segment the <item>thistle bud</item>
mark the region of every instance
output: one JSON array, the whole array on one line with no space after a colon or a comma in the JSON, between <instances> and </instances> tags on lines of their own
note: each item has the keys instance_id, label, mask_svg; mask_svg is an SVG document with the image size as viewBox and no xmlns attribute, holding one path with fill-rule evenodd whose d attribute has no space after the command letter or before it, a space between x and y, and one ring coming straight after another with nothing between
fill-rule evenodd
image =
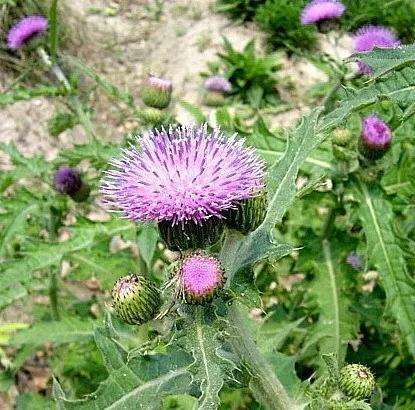
<instances>
[{"instance_id":1,"label":"thistle bud","mask_svg":"<svg viewBox=\"0 0 415 410\"><path fill-rule=\"evenodd\" d=\"M54 186L56 190L60 193L69 195L73 200L77 202L81 202L85 201L88 197L90 192L90 188L82 179L80 174L78 170L68 167L62 167L55 173L54 180Z\"/></svg>"},{"instance_id":2,"label":"thistle bud","mask_svg":"<svg viewBox=\"0 0 415 410\"><path fill-rule=\"evenodd\" d=\"M224 105L226 101L225 97L222 93L214 91L209 91L204 94L204 97L203 102L206 106L213 107L219 107Z\"/></svg>"},{"instance_id":3,"label":"thistle bud","mask_svg":"<svg viewBox=\"0 0 415 410\"><path fill-rule=\"evenodd\" d=\"M140 112L140 116L144 123L148 125L157 126L161 125L166 124L169 122L170 118L170 114L168 114L168 113L155 108L146 108Z\"/></svg>"},{"instance_id":4,"label":"thistle bud","mask_svg":"<svg viewBox=\"0 0 415 410\"><path fill-rule=\"evenodd\" d=\"M367 398L371 395L375 387L375 379L371 371L366 367L362 365L358 364L350 364L343 367L340 372L339 382L340 388L344 394L350 397L355 399L360 400Z\"/></svg>"},{"instance_id":5,"label":"thistle bud","mask_svg":"<svg viewBox=\"0 0 415 410\"><path fill-rule=\"evenodd\" d=\"M226 215L226 224L229 228L234 229L246 234L258 228L265 218L267 207L267 196L265 191L259 195L240 201L235 209L229 210Z\"/></svg>"},{"instance_id":6,"label":"thistle bud","mask_svg":"<svg viewBox=\"0 0 415 410\"><path fill-rule=\"evenodd\" d=\"M333 144L341 146L347 146L351 140L353 136L351 132L347 129L342 128L338 128L333 131L332 140Z\"/></svg>"},{"instance_id":7,"label":"thistle bud","mask_svg":"<svg viewBox=\"0 0 415 410\"><path fill-rule=\"evenodd\" d=\"M368 159L373 160L381 158L391 146L392 134L390 127L377 116L373 114L363 119L362 124L362 131L359 146L359 152Z\"/></svg>"},{"instance_id":8,"label":"thistle bud","mask_svg":"<svg viewBox=\"0 0 415 410\"><path fill-rule=\"evenodd\" d=\"M159 78L155 76L150 75L147 79L142 88L141 93L141 97L145 105L149 107L160 109L164 109L170 104L171 98L172 89L172 85L171 81Z\"/></svg>"},{"instance_id":9,"label":"thistle bud","mask_svg":"<svg viewBox=\"0 0 415 410\"><path fill-rule=\"evenodd\" d=\"M203 249L217 242L220 238L223 232L225 224L222 218L212 217L207 219L196 222L191 220L179 222L174 224L170 221L162 221L158 223L160 235L169 249L173 251L184 251L192 249Z\"/></svg>"},{"instance_id":10,"label":"thistle bud","mask_svg":"<svg viewBox=\"0 0 415 410\"><path fill-rule=\"evenodd\" d=\"M183 291L187 303L196 304L206 302L212 299L216 292L223 287L224 281L224 272L218 259L217 259L202 252L195 252L186 257L181 263L179 273L180 286Z\"/></svg>"},{"instance_id":11,"label":"thistle bud","mask_svg":"<svg viewBox=\"0 0 415 410\"><path fill-rule=\"evenodd\" d=\"M129 324L135 324L140 325L153 319L156 315L161 304L160 294L157 288L151 282L141 275L132 274L118 279L112 290L113 307L119 317L125 322Z\"/></svg>"},{"instance_id":12,"label":"thistle bud","mask_svg":"<svg viewBox=\"0 0 415 410\"><path fill-rule=\"evenodd\" d=\"M224 105L225 101L225 94L230 92L232 88L231 84L226 78L219 76L212 76L205 80L204 84L206 91L204 98L204 103L209 106L220 106Z\"/></svg>"}]
</instances>

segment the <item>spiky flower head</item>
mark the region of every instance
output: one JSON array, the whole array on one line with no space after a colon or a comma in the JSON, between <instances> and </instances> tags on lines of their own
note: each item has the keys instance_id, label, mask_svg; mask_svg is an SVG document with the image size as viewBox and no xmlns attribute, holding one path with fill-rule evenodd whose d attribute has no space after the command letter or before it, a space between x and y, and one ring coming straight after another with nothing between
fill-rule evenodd
<instances>
[{"instance_id":1,"label":"spiky flower head","mask_svg":"<svg viewBox=\"0 0 415 410\"><path fill-rule=\"evenodd\" d=\"M224 281L224 272L218 259L217 259L202 252L196 252L188 255L182 262L180 267L179 276L180 286L185 298L188 303L201 303L210 300L214 295L216 291L222 288Z\"/></svg>"},{"instance_id":2,"label":"spiky flower head","mask_svg":"<svg viewBox=\"0 0 415 410\"><path fill-rule=\"evenodd\" d=\"M54 176L54 186L56 190L60 193L68 195L77 202L81 202L87 199L89 195L90 191L89 186L85 183L83 181L79 171L71 167L63 166L57 170Z\"/></svg>"},{"instance_id":3,"label":"spiky flower head","mask_svg":"<svg viewBox=\"0 0 415 410\"><path fill-rule=\"evenodd\" d=\"M132 274L118 279L112 290L113 307L119 317L125 322L129 324L141 324L153 319L156 315L161 305L160 293L154 284L141 275Z\"/></svg>"},{"instance_id":4,"label":"spiky flower head","mask_svg":"<svg viewBox=\"0 0 415 410\"><path fill-rule=\"evenodd\" d=\"M149 75L142 87L141 92L141 97L145 105L149 107L155 108L162 109L166 108L170 103L172 90L172 82L168 80L154 76L155 75Z\"/></svg>"},{"instance_id":5,"label":"spiky flower head","mask_svg":"<svg viewBox=\"0 0 415 410\"><path fill-rule=\"evenodd\" d=\"M377 115L373 114L366 117L362 120L362 129L359 147L362 154L369 159L378 159L383 156L385 152L389 149L392 139L392 132L388 124L382 120Z\"/></svg>"},{"instance_id":6,"label":"spiky flower head","mask_svg":"<svg viewBox=\"0 0 415 410\"><path fill-rule=\"evenodd\" d=\"M376 384L375 379L370 369L360 364L350 364L343 367L340 372L339 382L340 388L342 392L351 398L355 399L360 400L367 398L371 395L374 389Z\"/></svg>"},{"instance_id":7,"label":"spiky flower head","mask_svg":"<svg viewBox=\"0 0 415 410\"><path fill-rule=\"evenodd\" d=\"M224 211L231 208L239 201L255 195L264 186L264 163L252 148L244 147L243 142L235 135L227 137L217 129L209 133L206 126L185 126L166 130L153 130L137 139L138 147L133 146L124 150L121 158L112 162L113 169L109 171L102 185L102 190L105 200L111 208L122 212L123 216L134 221L168 221L174 224L187 221L199 223L214 216L222 217Z\"/></svg>"},{"instance_id":8,"label":"spiky flower head","mask_svg":"<svg viewBox=\"0 0 415 410\"><path fill-rule=\"evenodd\" d=\"M369 26L365 26L357 31L354 37L354 51L357 53L372 51L375 47L380 48L393 48L398 46L402 43L399 40L391 30L382 26L375 26L371 25ZM361 74L371 75L373 71L371 67L362 61L358 61L358 67Z\"/></svg>"},{"instance_id":9,"label":"spiky flower head","mask_svg":"<svg viewBox=\"0 0 415 410\"><path fill-rule=\"evenodd\" d=\"M314 24L327 20L337 19L342 16L346 9L346 8L340 1L336 0L313 0L305 6L301 14L300 20L303 25L307 25Z\"/></svg>"},{"instance_id":10,"label":"spiky flower head","mask_svg":"<svg viewBox=\"0 0 415 410\"><path fill-rule=\"evenodd\" d=\"M231 91L232 87L231 83L225 78L221 76L212 76L208 78L207 78L204 84L205 88L209 91L223 93L227 93Z\"/></svg>"},{"instance_id":11,"label":"spiky flower head","mask_svg":"<svg viewBox=\"0 0 415 410\"><path fill-rule=\"evenodd\" d=\"M10 49L15 50L20 48L32 39L37 36L41 35L46 31L48 26L48 22L46 18L42 16L38 15L32 15L23 18L12 27L9 31L7 37L7 44Z\"/></svg>"},{"instance_id":12,"label":"spiky flower head","mask_svg":"<svg viewBox=\"0 0 415 410\"><path fill-rule=\"evenodd\" d=\"M230 228L234 229L246 234L258 228L265 218L267 209L267 195L265 191L263 191L256 196L251 198L245 199L239 202L235 208L228 211L226 215L226 225Z\"/></svg>"},{"instance_id":13,"label":"spiky flower head","mask_svg":"<svg viewBox=\"0 0 415 410\"><path fill-rule=\"evenodd\" d=\"M352 252L347 256L346 261L350 266L356 270L361 270L363 267L363 262L361 257L355 252Z\"/></svg>"}]
</instances>

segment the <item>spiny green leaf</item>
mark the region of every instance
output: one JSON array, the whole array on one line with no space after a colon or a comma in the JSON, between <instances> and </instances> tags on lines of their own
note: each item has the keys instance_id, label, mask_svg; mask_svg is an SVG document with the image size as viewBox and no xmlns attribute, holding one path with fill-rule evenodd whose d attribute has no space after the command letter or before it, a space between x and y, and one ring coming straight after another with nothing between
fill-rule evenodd
<instances>
[{"instance_id":1,"label":"spiny green leaf","mask_svg":"<svg viewBox=\"0 0 415 410\"><path fill-rule=\"evenodd\" d=\"M295 183L299 169L312 151L323 139L325 134L319 134L316 129L321 110L314 110L311 114L303 118L299 126L288 136L286 149L283 157L275 162L273 166L269 169L267 186L268 200L269 205L265 219L258 229L242 239L229 234L220 254L228 273L228 282L230 282L234 274L241 269L267 257L279 258L290 253L293 249L290 245L277 242L273 236L273 231L275 224L279 223L294 199L297 191Z\"/></svg>"},{"instance_id":2,"label":"spiny green leaf","mask_svg":"<svg viewBox=\"0 0 415 410\"><path fill-rule=\"evenodd\" d=\"M148 224L145 224L140 227L137 238L137 242L140 254L147 266L147 269L150 270L151 268L151 264L155 252L158 239L159 235L156 226Z\"/></svg>"},{"instance_id":3,"label":"spiny green leaf","mask_svg":"<svg viewBox=\"0 0 415 410\"><path fill-rule=\"evenodd\" d=\"M82 341L88 339L92 339L93 335L93 322L72 317L68 317L59 321L34 323L34 325L27 329L22 330L13 337L10 341L10 345L16 347L20 347L25 344L39 346L47 342L52 342L56 344L62 344L72 342Z\"/></svg>"},{"instance_id":4,"label":"spiny green leaf","mask_svg":"<svg viewBox=\"0 0 415 410\"><path fill-rule=\"evenodd\" d=\"M373 264L379 271L382 284L386 294L388 307L395 318L407 342L410 353L415 356L415 324L414 320L415 314L415 288L413 279L409 277L402 249L399 246L393 233L392 224L393 211L391 206L379 190L369 188L361 183L357 190L360 200L359 214L362 222L367 242L367 250L369 262Z\"/></svg>"},{"instance_id":5,"label":"spiny green leaf","mask_svg":"<svg viewBox=\"0 0 415 410\"><path fill-rule=\"evenodd\" d=\"M411 44L412 45L404 45L394 48L384 49L386 48L375 48L371 53L360 53L353 56L351 60L355 61L359 60L364 62L372 68L374 77L378 77L384 75L390 71L400 69L404 66L415 64L415 45Z\"/></svg>"},{"instance_id":6,"label":"spiny green leaf","mask_svg":"<svg viewBox=\"0 0 415 410\"><path fill-rule=\"evenodd\" d=\"M328 354L333 353L340 367L343 364L346 353L348 343L356 333L357 324L354 316L349 310L350 302L342 289L344 285L344 274L341 268L340 260L333 244L328 239L324 239L321 246L323 251L322 260L316 261L315 277L311 291L315 297L320 309L319 320L313 335L318 339L319 349L322 354Z\"/></svg>"},{"instance_id":7,"label":"spiny green leaf","mask_svg":"<svg viewBox=\"0 0 415 410\"><path fill-rule=\"evenodd\" d=\"M192 346L192 353L194 357L194 362L190 368L196 382L199 386L202 393L199 399L198 409L208 410L217 409L220 404L220 400L218 394L224 384L224 380L227 374L231 372L235 366L230 362L219 355L219 350L221 349L221 345L218 339L218 331L215 327L215 323L207 323L203 315L203 307L196 307L196 316L193 321L186 330L186 335L187 345Z\"/></svg>"},{"instance_id":8,"label":"spiny green leaf","mask_svg":"<svg viewBox=\"0 0 415 410\"><path fill-rule=\"evenodd\" d=\"M126 364L111 372L107 380L101 384L97 391L83 400L70 400L66 398L64 393L58 382L54 380L53 393L58 408L68 410L72 409L81 410L110 409L114 410L137 409L155 410L160 408L163 398L169 395L188 393L192 379L187 369L192 362L191 356L180 350L165 354L157 354L145 356L136 356Z\"/></svg>"}]
</instances>

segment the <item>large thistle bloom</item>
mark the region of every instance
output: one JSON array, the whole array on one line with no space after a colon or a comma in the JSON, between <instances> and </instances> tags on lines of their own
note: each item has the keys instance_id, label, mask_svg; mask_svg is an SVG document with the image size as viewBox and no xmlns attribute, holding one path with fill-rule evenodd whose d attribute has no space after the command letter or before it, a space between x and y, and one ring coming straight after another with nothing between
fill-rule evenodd
<instances>
[{"instance_id":1,"label":"large thistle bloom","mask_svg":"<svg viewBox=\"0 0 415 410\"><path fill-rule=\"evenodd\" d=\"M379 26L365 26L357 31L354 37L354 51L358 53L372 51L375 47L380 48L393 48L398 46L402 43L399 40L391 30L385 27ZM358 61L359 73L367 75L371 75L373 72L372 68L362 61Z\"/></svg>"},{"instance_id":2,"label":"large thistle bloom","mask_svg":"<svg viewBox=\"0 0 415 410\"><path fill-rule=\"evenodd\" d=\"M211 222L214 217L216 227L217 221L223 218L224 212L235 207L240 201L257 195L264 186L264 163L252 148L245 147L242 141L235 135L228 138L218 130L209 133L206 126L190 126L158 131L154 130L137 139L138 147L133 146L124 150L121 158L112 161L113 170L108 171L102 186L105 201L112 209L120 211L124 217L134 221L156 221L167 229L161 229L162 235L171 237L171 232L163 232L175 226L192 226L192 232ZM174 245L173 248L199 247L200 243L191 245ZM203 230L197 234L207 237L208 233ZM185 237L191 236L191 232L186 232Z\"/></svg>"},{"instance_id":3,"label":"large thistle bloom","mask_svg":"<svg viewBox=\"0 0 415 410\"><path fill-rule=\"evenodd\" d=\"M46 31L48 26L48 22L46 18L42 16L38 15L34 15L25 17L15 24L9 31L7 37L7 44L10 49L15 50L19 49L33 38L42 34Z\"/></svg>"}]
</instances>

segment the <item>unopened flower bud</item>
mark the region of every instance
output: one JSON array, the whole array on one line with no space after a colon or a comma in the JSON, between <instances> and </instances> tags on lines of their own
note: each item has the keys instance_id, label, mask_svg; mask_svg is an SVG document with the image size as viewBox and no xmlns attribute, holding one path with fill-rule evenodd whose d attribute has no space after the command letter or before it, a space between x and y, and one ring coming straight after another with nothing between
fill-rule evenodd
<instances>
[{"instance_id":1,"label":"unopened flower bud","mask_svg":"<svg viewBox=\"0 0 415 410\"><path fill-rule=\"evenodd\" d=\"M118 279L112 290L113 307L119 317L125 322L129 324L142 324L151 320L156 316L161 304L160 293L153 283L141 275L132 274Z\"/></svg>"},{"instance_id":2,"label":"unopened flower bud","mask_svg":"<svg viewBox=\"0 0 415 410\"><path fill-rule=\"evenodd\" d=\"M392 139L392 133L389 125L382 120L377 116L373 114L363 119L362 124L362 131L359 146L360 152L367 158L373 160L381 158L390 147Z\"/></svg>"},{"instance_id":3,"label":"unopened flower bud","mask_svg":"<svg viewBox=\"0 0 415 410\"><path fill-rule=\"evenodd\" d=\"M367 398L371 395L375 387L375 379L370 369L360 364L350 364L343 367L340 372L339 382L340 388L342 392L351 398L355 399L360 400Z\"/></svg>"},{"instance_id":4,"label":"unopened flower bud","mask_svg":"<svg viewBox=\"0 0 415 410\"><path fill-rule=\"evenodd\" d=\"M172 85L171 81L156 77L157 76L150 75L145 82L142 87L141 92L141 97L145 105L149 107L161 109L166 108L170 104L171 98L172 89Z\"/></svg>"}]
</instances>

